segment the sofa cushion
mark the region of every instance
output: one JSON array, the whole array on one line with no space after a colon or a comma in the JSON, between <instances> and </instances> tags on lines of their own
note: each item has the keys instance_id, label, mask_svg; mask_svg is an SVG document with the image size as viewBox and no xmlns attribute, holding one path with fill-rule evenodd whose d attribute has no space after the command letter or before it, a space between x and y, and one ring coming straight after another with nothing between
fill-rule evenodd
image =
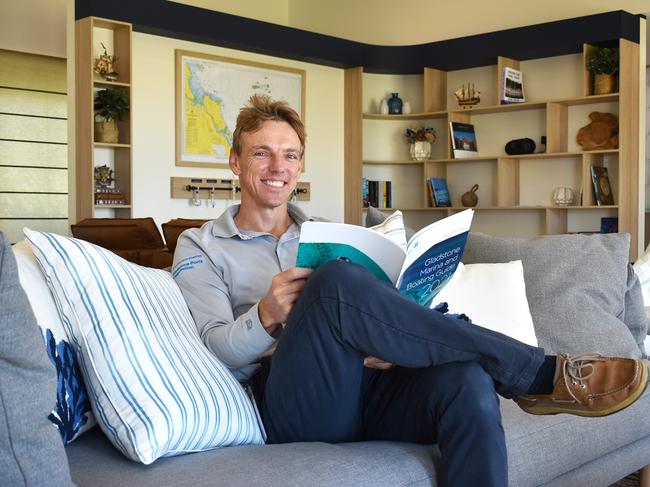
<instances>
[{"instance_id":1,"label":"sofa cushion","mask_svg":"<svg viewBox=\"0 0 650 487\"><path fill-rule=\"evenodd\" d=\"M512 401L501 399L501 409L508 453L509 485L520 487L544 485L548 482L552 485L609 485L631 471L644 465L644 463L638 463L622 473L614 467L610 468L603 463L600 468L601 474L598 483L560 483L553 480L638 441L650 437L650 417L648 413L650 406L650 393L647 389L639 400L627 408L609 416L588 418L564 414L541 416L527 414ZM643 462L648 463L647 450Z\"/></svg>"},{"instance_id":2,"label":"sofa cushion","mask_svg":"<svg viewBox=\"0 0 650 487\"><path fill-rule=\"evenodd\" d=\"M226 368L203 344L178 287L169 273L132 264L102 248L83 241L47 233L25 230L26 235L45 274L80 360L82 371L98 422L116 447L131 459L148 464L160 457L204 450L221 446L263 442L253 406L240 385Z\"/></svg>"},{"instance_id":3,"label":"sofa cushion","mask_svg":"<svg viewBox=\"0 0 650 487\"><path fill-rule=\"evenodd\" d=\"M50 485L65 486L72 485L66 456L60 436L47 417L52 410L56 387L56 374L46 355L43 340L27 297L20 284L15 259L4 236L0 231L0 485Z\"/></svg>"},{"instance_id":4,"label":"sofa cushion","mask_svg":"<svg viewBox=\"0 0 650 487\"><path fill-rule=\"evenodd\" d=\"M639 358L643 355L641 334L645 335L646 325L645 318L639 323L639 312L631 312L643 304L638 286L628 285L628 278L632 275L628 272L629 234L581 235L566 235L548 236L531 239L500 238L478 233L471 233L463 257L463 263L492 262L507 262L513 260L522 260L526 285L526 292L539 344L549 353L577 353L594 351L609 355ZM630 313L626 313L626 300L629 300ZM626 323L626 314L628 319L636 321ZM630 330L638 334L635 338ZM634 294L628 295L628 290Z\"/></svg>"},{"instance_id":5,"label":"sofa cushion","mask_svg":"<svg viewBox=\"0 0 650 487\"><path fill-rule=\"evenodd\" d=\"M365 442L341 444L331 444L316 442L231 447L179 457L161 459L150 466L133 463L117 453L101 433L95 429L67 447L73 481L80 487L126 486L157 487L162 485L191 487L215 485L233 487L263 486L268 487L325 487L357 486L361 487L396 486L436 486L435 466L440 461L437 447L403 443L381 442Z\"/></svg>"},{"instance_id":6,"label":"sofa cushion","mask_svg":"<svg viewBox=\"0 0 650 487\"><path fill-rule=\"evenodd\" d=\"M57 428L64 443L68 443L84 432L96 425L78 363L77 356L72 346L42 272L28 243L23 240L12 247L16 261L21 285L25 291L44 339L47 353L56 370L57 378L56 395L53 402L54 408L48 417Z\"/></svg>"}]
</instances>

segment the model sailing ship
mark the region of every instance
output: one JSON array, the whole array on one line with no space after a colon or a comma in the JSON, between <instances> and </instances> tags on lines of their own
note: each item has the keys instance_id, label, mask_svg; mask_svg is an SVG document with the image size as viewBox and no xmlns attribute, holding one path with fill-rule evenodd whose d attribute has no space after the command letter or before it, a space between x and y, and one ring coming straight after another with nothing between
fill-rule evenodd
<instances>
[{"instance_id":1,"label":"model sailing ship","mask_svg":"<svg viewBox=\"0 0 650 487\"><path fill-rule=\"evenodd\" d=\"M454 92L458 105L464 108L470 108L480 102L480 91L476 90L473 84L468 83L467 86L464 84L458 89Z\"/></svg>"}]
</instances>

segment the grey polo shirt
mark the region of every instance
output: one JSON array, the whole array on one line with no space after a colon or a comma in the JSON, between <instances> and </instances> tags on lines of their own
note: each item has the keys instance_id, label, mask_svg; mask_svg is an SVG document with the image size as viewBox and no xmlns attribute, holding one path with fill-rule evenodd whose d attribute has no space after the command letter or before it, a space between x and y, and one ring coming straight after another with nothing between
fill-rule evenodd
<instances>
[{"instance_id":1,"label":"grey polo shirt","mask_svg":"<svg viewBox=\"0 0 650 487\"><path fill-rule=\"evenodd\" d=\"M172 273L181 290L191 312L202 340L213 353L232 370L236 378L240 380L250 377L257 366L255 362L274 345L276 339L266 332L259 319L258 304L270 288L272 277L281 272L295 266L301 224L310 219L296 206L290 203L288 209L290 217L295 221L279 239L268 233L239 230L234 221L240 206L236 205L230 207L217 219L204 224L201 228L188 229L180 235L175 252Z\"/></svg>"}]
</instances>

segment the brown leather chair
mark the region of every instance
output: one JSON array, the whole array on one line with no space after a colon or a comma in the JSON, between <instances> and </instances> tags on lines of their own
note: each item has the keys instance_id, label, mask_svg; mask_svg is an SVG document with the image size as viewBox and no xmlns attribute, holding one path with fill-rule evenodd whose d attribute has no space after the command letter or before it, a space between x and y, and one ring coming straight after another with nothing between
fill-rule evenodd
<instances>
[{"instance_id":1,"label":"brown leather chair","mask_svg":"<svg viewBox=\"0 0 650 487\"><path fill-rule=\"evenodd\" d=\"M85 240L105 248L130 261L148 267L163 268L171 266L174 254L168 250L152 217L146 218L91 218L83 220L71 226L73 237Z\"/></svg>"},{"instance_id":2,"label":"brown leather chair","mask_svg":"<svg viewBox=\"0 0 650 487\"><path fill-rule=\"evenodd\" d=\"M172 256L175 250L178 238L183 231L189 228L194 228L201 227L202 225L211 220L199 219L191 219L177 218L161 224L167 247Z\"/></svg>"}]
</instances>

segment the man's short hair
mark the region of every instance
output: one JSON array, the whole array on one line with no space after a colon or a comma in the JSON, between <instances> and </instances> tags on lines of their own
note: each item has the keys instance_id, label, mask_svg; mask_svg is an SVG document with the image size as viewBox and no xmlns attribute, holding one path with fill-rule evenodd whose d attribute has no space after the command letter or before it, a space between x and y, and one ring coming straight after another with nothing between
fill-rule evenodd
<instances>
[{"instance_id":1,"label":"man's short hair","mask_svg":"<svg viewBox=\"0 0 650 487\"><path fill-rule=\"evenodd\" d=\"M243 133L251 133L260 129L262 123L266 121L283 121L288 123L294 130L298 136L301 144L301 156L304 152L306 135L304 126L298 114L286 101L280 100L272 100L268 95L256 94L250 97L248 104L241 109L237 118L236 124L236 128L233 135L232 149L237 155L241 155L241 137Z\"/></svg>"}]
</instances>

